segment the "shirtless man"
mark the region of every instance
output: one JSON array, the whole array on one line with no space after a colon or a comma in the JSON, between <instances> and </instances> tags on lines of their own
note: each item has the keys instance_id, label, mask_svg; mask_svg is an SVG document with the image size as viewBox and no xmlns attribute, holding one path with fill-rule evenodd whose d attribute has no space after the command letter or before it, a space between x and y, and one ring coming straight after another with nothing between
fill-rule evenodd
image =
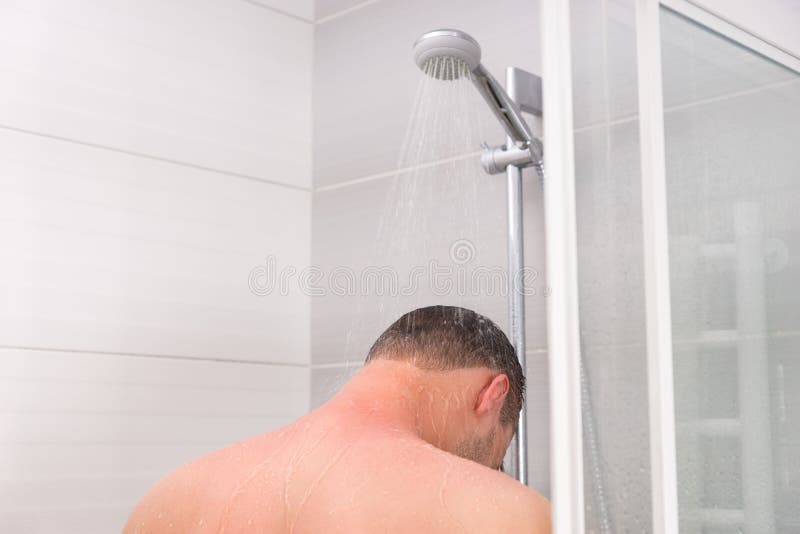
<instances>
[{"instance_id":1,"label":"shirtless man","mask_svg":"<svg viewBox=\"0 0 800 534\"><path fill-rule=\"evenodd\" d=\"M436 306L415 310L401 317L380 336L369 352L364 368L328 403L285 427L235 444L184 465L154 486L133 511L124 533L347 533L550 533L550 506L542 496L499 471L519 416L524 392L524 375L507 338L491 320L463 308Z\"/></svg>"}]
</instances>

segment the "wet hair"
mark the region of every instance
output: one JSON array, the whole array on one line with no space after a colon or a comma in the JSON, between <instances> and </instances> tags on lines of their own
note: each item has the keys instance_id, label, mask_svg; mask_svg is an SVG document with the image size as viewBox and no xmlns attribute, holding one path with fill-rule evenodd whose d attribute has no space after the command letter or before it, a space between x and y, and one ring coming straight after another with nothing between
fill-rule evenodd
<instances>
[{"instance_id":1,"label":"wet hair","mask_svg":"<svg viewBox=\"0 0 800 534\"><path fill-rule=\"evenodd\" d=\"M513 347L504 333L492 320L469 309L449 306L431 306L416 309L403 315L385 330L371 347L365 363L380 359L386 360L409 361L421 369L443 371L479 367L484 367L506 375L509 381L509 390L500 414L501 423L516 425L524 399L525 378Z\"/></svg>"}]
</instances>

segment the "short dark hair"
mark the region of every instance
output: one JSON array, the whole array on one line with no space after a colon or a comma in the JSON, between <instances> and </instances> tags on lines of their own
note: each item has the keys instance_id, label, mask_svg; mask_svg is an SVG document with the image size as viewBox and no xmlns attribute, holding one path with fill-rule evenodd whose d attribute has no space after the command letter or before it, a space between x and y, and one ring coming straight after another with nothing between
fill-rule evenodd
<instances>
[{"instance_id":1,"label":"short dark hair","mask_svg":"<svg viewBox=\"0 0 800 534\"><path fill-rule=\"evenodd\" d=\"M422 369L443 371L477 367L485 367L508 376L510 387L499 417L504 424L516 424L523 404L525 385L525 377L513 347L504 333L495 323L486 317L468 309L450 306L431 306L416 309L403 315L384 331L370 349L365 364L378 359L410 361Z\"/></svg>"}]
</instances>

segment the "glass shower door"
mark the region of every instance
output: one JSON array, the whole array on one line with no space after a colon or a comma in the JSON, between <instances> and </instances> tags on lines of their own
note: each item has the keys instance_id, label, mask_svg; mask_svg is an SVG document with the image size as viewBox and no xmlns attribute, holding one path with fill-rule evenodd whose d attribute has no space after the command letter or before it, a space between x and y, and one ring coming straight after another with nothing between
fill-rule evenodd
<instances>
[{"instance_id":1,"label":"glass shower door","mask_svg":"<svg viewBox=\"0 0 800 534\"><path fill-rule=\"evenodd\" d=\"M680 532L685 533L742 532L760 534L800 532L800 281L800 76L795 72L663 7L661 14L662 63L669 240Z\"/></svg>"},{"instance_id":2,"label":"glass shower door","mask_svg":"<svg viewBox=\"0 0 800 534\"><path fill-rule=\"evenodd\" d=\"M661 10L665 145L667 177L679 512L682 532L743 532L763 534L800 531L800 387L800 202L800 75L667 9Z\"/></svg>"},{"instance_id":3,"label":"glass shower door","mask_svg":"<svg viewBox=\"0 0 800 534\"><path fill-rule=\"evenodd\" d=\"M675 425L674 444L665 439L660 446L675 447L680 533L800 533L800 75L794 70L729 38L662 6L660 13L660 50L663 109L640 109L636 3L629 0L570 0L580 329L582 366L583 470L586 533L652 532L660 520L653 506L662 481L651 461L652 436L647 331L647 239L642 224L650 215L643 208L643 148L642 116L663 113L668 234L670 287L672 360Z\"/></svg>"}]
</instances>

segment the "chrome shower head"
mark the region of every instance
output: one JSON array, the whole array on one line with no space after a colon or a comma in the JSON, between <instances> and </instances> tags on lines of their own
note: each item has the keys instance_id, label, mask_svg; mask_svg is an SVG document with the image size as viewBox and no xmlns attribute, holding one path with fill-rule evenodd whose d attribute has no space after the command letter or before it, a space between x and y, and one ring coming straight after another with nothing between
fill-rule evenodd
<instances>
[{"instance_id":1,"label":"chrome shower head","mask_svg":"<svg viewBox=\"0 0 800 534\"><path fill-rule=\"evenodd\" d=\"M452 80L468 76L487 103L508 135L517 146L527 149L535 140L527 124L522 116L519 106L511 99L503 88L481 64L481 48L476 40L463 31L451 29L440 29L426 32L414 44L413 53L416 64L425 74L439 80Z\"/></svg>"},{"instance_id":2,"label":"chrome shower head","mask_svg":"<svg viewBox=\"0 0 800 534\"><path fill-rule=\"evenodd\" d=\"M425 73L438 79L451 80L461 77L467 71L471 72L479 67L481 59L481 49L477 41L463 31L450 29L440 29L427 32L416 41L413 47L413 53L416 64ZM438 58L443 58L452 63L452 68L430 68L432 62ZM467 69L457 68L461 65L465 65Z\"/></svg>"}]
</instances>

